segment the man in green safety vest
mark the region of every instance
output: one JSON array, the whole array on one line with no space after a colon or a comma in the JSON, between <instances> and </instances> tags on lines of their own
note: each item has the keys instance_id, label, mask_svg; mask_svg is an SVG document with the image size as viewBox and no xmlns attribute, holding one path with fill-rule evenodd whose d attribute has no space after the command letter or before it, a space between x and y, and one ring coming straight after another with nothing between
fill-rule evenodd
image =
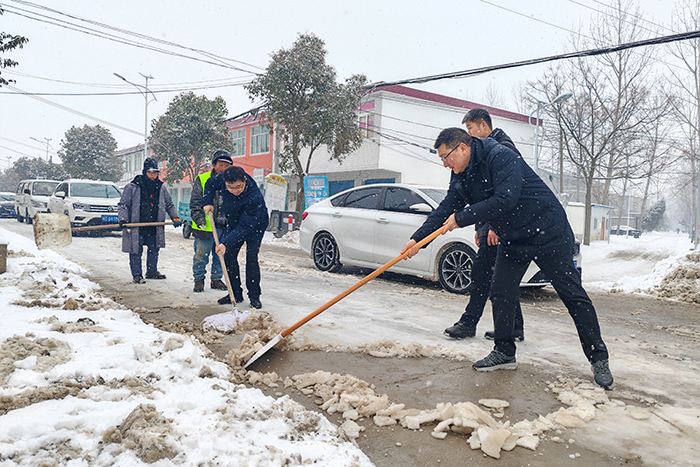
<instances>
[{"instance_id":1,"label":"man in green safety vest","mask_svg":"<svg viewBox=\"0 0 700 467\"><path fill-rule=\"evenodd\" d=\"M195 253L193 259L194 292L203 292L207 266L211 253L212 261L210 276L212 289L221 290L227 290L225 283L221 280L223 273L219 258L214 252L213 228L217 228L217 233L220 239L225 233L227 222L225 217L219 210L221 193L217 192L214 198L214 218L215 226L212 226L203 209L203 196L205 184L210 177L220 174L232 165L232 158L227 150L219 149L212 155L212 170L197 176L194 182L190 202L190 207L192 222L192 231L194 238L194 249Z\"/></svg>"}]
</instances>

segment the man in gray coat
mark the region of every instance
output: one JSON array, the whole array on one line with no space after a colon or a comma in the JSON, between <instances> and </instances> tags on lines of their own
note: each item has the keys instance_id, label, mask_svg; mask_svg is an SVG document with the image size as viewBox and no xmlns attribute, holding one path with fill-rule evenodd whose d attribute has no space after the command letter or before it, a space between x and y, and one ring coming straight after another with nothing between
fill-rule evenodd
<instances>
[{"instance_id":1,"label":"man in gray coat","mask_svg":"<svg viewBox=\"0 0 700 467\"><path fill-rule=\"evenodd\" d=\"M120 226L129 223L152 222L164 222L166 212L173 221L173 225L178 228L181 224L167 187L158 177L160 171L157 162L151 158L145 158L142 174L135 177L124 189L118 207L118 215ZM122 232L122 251L129 253L130 268L134 283L142 284L146 283L142 270L142 259L143 246L147 246L148 250L147 257L146 279L163 279L167 277L158 271L157 266L159 248L165 247L164 225L128 228L124 228Z\"/></svg>"}]
</instances>

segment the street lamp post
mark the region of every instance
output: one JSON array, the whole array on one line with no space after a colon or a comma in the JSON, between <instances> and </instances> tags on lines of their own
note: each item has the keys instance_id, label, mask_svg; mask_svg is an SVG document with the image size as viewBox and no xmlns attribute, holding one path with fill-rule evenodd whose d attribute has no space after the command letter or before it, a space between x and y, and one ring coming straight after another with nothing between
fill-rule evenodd
<instances>
[{"instance_id":1,"label":"street lamp post","mask_svg":"<svg viewBox=\"0 0 700 467\"><path fill-rule=\"evenodd\" d=\"M148 80L153 78L152 76L143 74L144 73L139 72L140 75L145 78L145 86L142 86L129 81L125 78L117 73L114 73L114 75L137 88L144 96L145 102L145 108L144 112L145 116L144 129L144 161L148 156L148 146L147 142L148 130L148 105L150 102L148 98ZM151 90L151 95L153 96L153 100L157 100L155 95Z\"/></svg>"},{"instance_id":2,"label":"street lamp post","mask_svg":"<svg viewBox=\"0 0 700 467\"><path fill-rule=\"evenodd\" d=\"M44 138L45 141L42 141L36 138L32 137L29 138L40 143L46 146L46 161L49 162L50 160L49 151L49 147L53 148L50 144L51 138Z\"/></svg>"},{"instance_id":3,"label":"street lamp post","mask_svg":"<svg viewBox=\"0 0 700 467\"><path fill-rule=\"evenodd\" d=\"M530 124L534 126L536 131L535 135L534 156L534 169L535 173L538 173L539 156L539 136L540 116L540 112L543 107L557 104L566 100L573 96L573 92L564 92L559 95L553 100L549 101L545 98L528 93L537 103L537 107L530 115L528 120ZM532 120L533 114L536 114L535 119L535 124L533 125Z\"/></svg>"}]
</instances>

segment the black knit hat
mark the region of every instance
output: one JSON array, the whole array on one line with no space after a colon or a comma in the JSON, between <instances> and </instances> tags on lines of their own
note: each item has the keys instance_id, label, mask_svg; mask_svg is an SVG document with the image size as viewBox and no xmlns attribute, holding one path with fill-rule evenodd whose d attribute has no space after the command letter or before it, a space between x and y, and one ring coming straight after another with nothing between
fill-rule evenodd
<instances>
[{"instance_id":1,"label":"black knit hat","mask_svg":"<svg viewBox=\"0 0 700 467\"><path fill-rule=\"evenodd\" d=\"M155 159L151 158L146 158L144 161L143 170L143 174L145 174L150 171L155 171L160 172L157 161Z\"/></svg>"},{"instance_id":2,"label":"black knit hat","mask_svg":"<svg viewBox=\"0 0 700 467\"><path fill-rule=\"evenodd\" d=\"M220 150L215 151L212 157L212 165L214 165L219 161L223 161L227 162L230 164L234 163L233 162L230 153L227 151L222 149L218 149Z\"/></svg>"}]
</instances>

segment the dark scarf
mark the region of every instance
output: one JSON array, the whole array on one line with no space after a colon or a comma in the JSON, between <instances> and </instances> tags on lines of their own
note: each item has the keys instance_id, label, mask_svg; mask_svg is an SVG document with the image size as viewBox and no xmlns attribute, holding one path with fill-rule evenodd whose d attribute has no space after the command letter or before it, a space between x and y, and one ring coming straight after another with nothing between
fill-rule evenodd
<instances>
[{"instance_id":1,"label":"dark scarf","mask_svg":"<svg viewBox=\"0 0 700 467\"><path fill-rule=\"evenodd\" d=\"M141 187L140 202L140 222L156 222L159 208L159 198L161 187L163 182L159 179L151 180L145 174L135 177L134 182ZM156 226L150 226L148 227L141 227L141 233L147 235L154 235L156 231Z\"/></svg>"}]
</instances>

